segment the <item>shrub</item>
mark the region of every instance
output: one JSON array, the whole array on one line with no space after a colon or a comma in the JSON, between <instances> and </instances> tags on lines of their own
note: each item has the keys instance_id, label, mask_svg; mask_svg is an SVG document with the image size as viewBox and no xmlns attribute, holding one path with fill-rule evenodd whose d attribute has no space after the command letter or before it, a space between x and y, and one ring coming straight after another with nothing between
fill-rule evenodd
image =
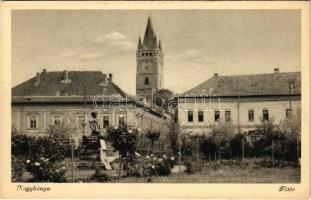
<instances>
[{"instance_id":1,"label":"shrub","mask_svg":"<svg viewBox=\"0 0 311 200\"><path fill-rule=\"evenodd\" d=\"M31 155L35 153L33 150L35 141L35 137L24 135L26 134L22 134L12 133L11 138L11 151L12 155L16 156L27 155Z\"/></svg>"},{"instance_id":2,"label":"shrub","mask_svg":"<svg viewBox=\"0 0 311 200\"><path fill-rule=\"evenodd\" d=\"M35 137L23 134L12 133L11 138L11 147L12 155L17 156L22 156L26 159L36 160L42 157L48 157L52 161L59 161L67 157L70 157L71 153L71 146L68 135L66 135L66 132L62 132L63 127L51 126L47 129L49 134L45 136ZM65 131L68 129L64 130Z\"/></svg>"},{"instance_id":3,"label":"shrub","mask_svg":"<svg viewBox=\"0 0 311 200\"><path fill-rule=\"evenodd\" d=\"M246 139L245 135L241 133L237 133L230 141L230 145L231 151L233 157L237 157L241 158L242 156L242 142L244 139L244 156L248 156L252 155L252 150Z\"/></svg>"},{"instance_id":4,"label":"shrub","mask_svg":"<svg viewBox=\"0 0 311 200\"><path fill-rule=\"evenodd\" d=\"M297 167L297 163L288 161L280 160L275 160L273 164L273 161L270 159L265 158L259 161L255 161L255 163L258 167L269 168L276 167L280 168L289 167Z\"/></svg>"},{"instance_id":5,"label":"shrub","mask_svg":"<svg viewBox=\"0 0 311 200\"><path fill-rule=\"evenodd\" d=\"M280 144L276 152L276 158L280 160L288 161L297 162L297 157L298 159L297 153L298 149L297 148L297 140L292 138L287 138L284 140L280 141Z\"/></svg>"},{"instance_id":6,"label":"shrub","mask_svg":"<svg viewBox=\"0 0 311 200\"><path fill-rule=\"evenodd\" d=\"M207 159L211 158L213 161L215 158L214 154L215 156L217 149L217 145L213 137L209 137L204 139L203 140L200 145L200 150L202 153L205 159Z\"/></svg>"},{"instance_id":7,"label":"shrub","mask_svg":"<svg viewBox=\"0 0 311 200\"><path fill-rule=\"evenodd\" d=\"M154 143L158 140L160 136L160 132L159 130L151 129L147 131L146 136L151 142L152 151L154 152Z\"/></svg>"},{"instance_id":8,"label":"shrub","mask_svg":"<svg viewBox=\"0 0 311 200\"><path fill-rule=\"evenodd\" d=\"M202 169L202 167L203 163L195 161L191 162L192 161L187 161L185 162L184 163L184 164L186 167L185 173L190 174L201 171Z\"/></svg>"},{"instance_id":9,"label":"shrub","mask_svg":"<svg viewBox=\"0 0 311 200\"><path fill-rule=\"evenodd\" d=\"M25 164L24 160L21 158L16 157L12 155L11 157L11 161L12 165L11 170L12 181L17 181L21 180L21 178L24 172L26 171Z\"/></svg>"},{"instance_id":10,"label":"shrub","mask_svg":"<svg viewBox=\"0 0 311 200\"><path fill-rule=\"evenodd\" d=\"M50 160L42 157L41 159L36 161L26 160L26 169L33 177L30 182L65 182L66 180L65 176L64 176L66 171L66 167L50 162Z\"/></svg>"},{"instance_id":11,"label":"shrub","mask_svg":"<svg viewBox=\"0 0 311 200\"><path fill-rule=\"evenodd\" d=\"M136 158L131 165L128 165L127 171L127 175L130 176L144 177L145 176L167 176L171 173L171 169L172 169L174 165L175 159L174 157L169 157L165 155L161 157L155 157L153 154L149 156Z\"/></svg>"},{"instance_id":12,"label":"shrub","mask_svg":"<svg viewBox=\"0 0 311 200\"><path fill-rule=\"evenodd\" d=\"M126 126L119 126L121 127L117 127L113 128L111 126L108 130L108 141L109 139L112 143L112 148L113 146L114 150L119 151L119 152L122 157L126 157L128 155L134 155L135 151L136 151L137 141L137 130L131 130Z\"/></svg>"},{"instance_id":13,"label":"shrub","mask_svg":"<svg viewBox=\"0 0 311 200\"><path fill-rule=\"evenodd\" d=\"M109 176L105 170L100 169L96 169L95 173L92 177L91 179L94 180L101 182L107 182L111 181L111 177Z\"/></svg>"}]
</instances>

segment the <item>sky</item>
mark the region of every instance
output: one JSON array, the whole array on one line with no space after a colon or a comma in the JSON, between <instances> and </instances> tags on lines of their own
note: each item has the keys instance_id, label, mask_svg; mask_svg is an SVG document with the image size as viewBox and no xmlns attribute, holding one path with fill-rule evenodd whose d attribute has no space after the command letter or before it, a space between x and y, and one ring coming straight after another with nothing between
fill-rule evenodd
<instances>
[{"instance_id":1,"label":"sky","mask_svg":"<svg viewBox=\"0 0 311 200\"><path fill-rule=\"evenodd\" d=\"M164 54L164 87L178 93L185 92L212 77L215 72L221 75L272 73L274 68L279 68L280 72L299 71L301 67L300 12L296 10L14 10L12 14L12 83L13 87L35 76L36 72L41 72L43 68L49 71L61 71L65 70L84 71L100 71L113 74L113 81L125 91L131 94L135 94L136 70L136 52L139 35L143 38L148 16L151 16L157 38L161 40Z\"/></svg>"}]
</instances>

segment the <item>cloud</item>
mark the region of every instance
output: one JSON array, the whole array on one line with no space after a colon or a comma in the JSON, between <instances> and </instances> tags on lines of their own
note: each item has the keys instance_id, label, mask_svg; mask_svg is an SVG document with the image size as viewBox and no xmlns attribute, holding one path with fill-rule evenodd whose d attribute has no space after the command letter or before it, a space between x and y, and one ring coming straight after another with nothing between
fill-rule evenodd
<instances>
[{"instance_id":1,"label":"cloud","mask_svg":"<svg viewBox=\"0 0 311 200\"><path fill-rule=\"evenodd\" d=\"M103 55L100 53L94 52L96 53L87 53L80 55L80 58L84 60L93 59L97 59L101 57Z\"/></svg>"},{"instance_id":2,"label":"cloud","mask_svg":"<svg viewBox=\"0 0 311 200\"><path fill-rule=\"evenodd\" d=\"M125 36L118 32L112 32L112 33L104 35L101 35L97 36L97 38L93 41L98 42L114 41L121 41L126 39L126 36Z\"/></svg>"},{"instance_id":3,"label":"cloud","mask_svg":"<svg viewBox=\"0 0 311 200\"><path fill-rule=\"evenodd\" d=\"M64 57L71 57L76 55L76 52L74 51L69 51L65 52L61 55Z\"/></svg>"},{"instance_id":4,"label":"cloud","mask_svg":"<svg viewBox=\"0 0 311 200\"><path fill-rule=\"evenodd\" d=\"M169 57L168 59L171 60L176 59L184 62L193 63L199 63L203 64L209 62L209 58L207 54L205 52L194 49L191 49L184 51L174 56Z\"/></svg>"},{"instance_id":5,"label":"cloud","mask_svg":"<svg viewBox=\"0 0 311 200\"><path fill-rule=\"evenodd\" d=\"M127 39L127 37L122 34L118 32L114 32L104 35L100 35L96 37L93 41L95 43L101 44L110 47L108 48L114 47L112 48L116 48L119 50L134 50L135 48L135 47L134 43Z\"/></svg>"}]
</instances>

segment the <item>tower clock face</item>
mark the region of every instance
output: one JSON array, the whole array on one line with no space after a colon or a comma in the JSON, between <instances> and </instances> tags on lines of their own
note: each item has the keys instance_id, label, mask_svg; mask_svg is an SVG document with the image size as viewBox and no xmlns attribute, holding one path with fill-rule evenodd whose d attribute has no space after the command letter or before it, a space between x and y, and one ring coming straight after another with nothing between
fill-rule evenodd
<instances>
[{"instance_id":1,"label":"tower clock face","mask_svg":"<svg viewBox=\"0 0 311 200\"><path fill-rule=\"evenodd\" d=\"M143 65L144 70L147 71L150 69L151 65L151 63L149 62L144 62Z\"/></svg>"}]
</instances>

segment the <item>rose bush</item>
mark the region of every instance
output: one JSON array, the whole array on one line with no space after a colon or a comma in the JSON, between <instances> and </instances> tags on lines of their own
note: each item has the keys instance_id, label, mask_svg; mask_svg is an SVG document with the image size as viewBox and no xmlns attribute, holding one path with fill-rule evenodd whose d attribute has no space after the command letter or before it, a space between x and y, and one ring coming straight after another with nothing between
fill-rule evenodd
<instances>
[{"instance_id":1,"label":"rose bush","mask_svg":"<svg viewBox=\"0 0 311 200\"><path fill-rule=\"evenodd\" d=\"M26 170L33 176L31 182L64 182L66 181L65 174L67 167L59 164L53 164L48 158L44 158L42 156L39 160L33 161L29 159L25 161L26 166Z\"/></svg>"},{"instance_id":2,"label":"rose bush","mask_svg":"<svg viewBox=\"0 0 311 200\"><path fill-rule=\"evenodd\" d=\"M127 171L127 175L130 176L144 177L145 176L166 176L170 175L170 174L175 162L175 158L174 157L170 157L165 155L156 157L155 155L151 154L149 157L149 155L145 157L140 156L135 158L136 159L132 159L132 164L130 165L126 165L128 166Z\"/></svg>"}]
</instances>

